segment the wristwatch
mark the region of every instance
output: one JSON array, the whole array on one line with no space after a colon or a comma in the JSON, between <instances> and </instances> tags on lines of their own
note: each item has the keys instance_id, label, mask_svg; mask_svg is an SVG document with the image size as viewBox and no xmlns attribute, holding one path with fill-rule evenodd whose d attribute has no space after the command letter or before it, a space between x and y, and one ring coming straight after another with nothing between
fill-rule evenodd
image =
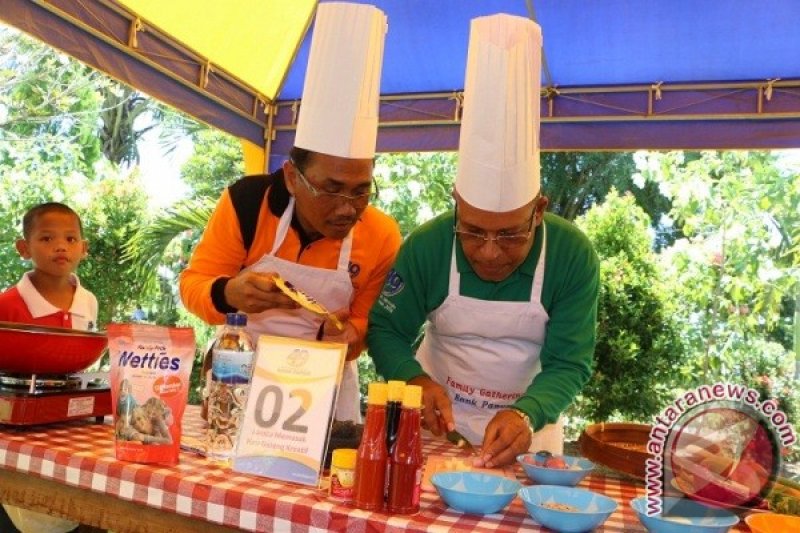
<instances>
[{"instance_id":1,"label":"wristwatch","mask_svg":"<svg viewBox=\"0 0 800 533\"><path fill-rule=\"evenodd\" d=\"M528 414L521 410L517 408L510 406L508 410L512 412L518 416L523 420L530 431L532 435L534 431L533 425Z\"/></svg>"}]
</instances>

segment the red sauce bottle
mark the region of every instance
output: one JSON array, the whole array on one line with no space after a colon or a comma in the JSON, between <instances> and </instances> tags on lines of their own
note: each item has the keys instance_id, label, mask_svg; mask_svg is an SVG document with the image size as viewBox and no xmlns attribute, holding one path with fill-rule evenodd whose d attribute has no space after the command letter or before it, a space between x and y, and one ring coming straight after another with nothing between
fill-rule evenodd
<instances>
[{"instance_id":1,"label":"red sauce bottle","mask_svg":"<svg viewBox=\"0 0 800 533\"><path fill-rule=\"evenodd\" d=\"M388 512L396 514L412 514L419 511L420 503L420 490L423 464L420 409L421 405L422 390L420 386L407 385L404 390L403 401L398 433L390 460L390 475L388 497Z\"/></svg>"},{"instance_id":2,"label":"red sauce bottle","mask_svg":"<svg viewBox=\"0 0 800 533\"><path fill-rule=\"evenodd\" d=\"M388 455L386 445L386 405L388 392L386 383L373 382L368 385L368 404L365 424L357 454L354 487L354 505L360 509L369 510L379 510L383 508L386 473L386 467Z\"/></svg>"}]
</instances>

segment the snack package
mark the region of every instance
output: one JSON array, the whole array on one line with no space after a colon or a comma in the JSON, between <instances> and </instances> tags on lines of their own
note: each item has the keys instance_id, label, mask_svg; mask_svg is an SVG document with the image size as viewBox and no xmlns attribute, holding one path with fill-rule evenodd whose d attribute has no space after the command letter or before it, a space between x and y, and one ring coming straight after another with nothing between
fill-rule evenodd
<instances>
[{"instance_id":1,"label":"snack package","mask_svg":"<svg viewBox=\"0 0 800 533\"><path fill-rule=\"evenodd\" d=\"M177 464L181 437L181 421L187 403L191 370L195 354L195 343L194 332L191 328L172 328L140 324L111 324L107 327L112 401L114 412L115 444L116 458L120 460L143 463Z\"/></svg>"}]
</instances>

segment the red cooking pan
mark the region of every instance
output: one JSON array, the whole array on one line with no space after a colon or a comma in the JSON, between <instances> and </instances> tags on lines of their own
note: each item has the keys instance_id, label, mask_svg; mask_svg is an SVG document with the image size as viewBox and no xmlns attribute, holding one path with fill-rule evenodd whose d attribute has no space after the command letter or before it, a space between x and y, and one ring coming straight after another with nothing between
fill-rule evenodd
<instances>
[{"instance_id":1,"label":"red cooking pan","mask_svg":"<svg viewBox=\"0 0 800 533\"><path fill-rule=\"evenodd\" d=\"M0 321L0 372L24 374L64 374L83 371L98 359L107 344L106 333L6 322Z\"/></svg>"}]
</instances>

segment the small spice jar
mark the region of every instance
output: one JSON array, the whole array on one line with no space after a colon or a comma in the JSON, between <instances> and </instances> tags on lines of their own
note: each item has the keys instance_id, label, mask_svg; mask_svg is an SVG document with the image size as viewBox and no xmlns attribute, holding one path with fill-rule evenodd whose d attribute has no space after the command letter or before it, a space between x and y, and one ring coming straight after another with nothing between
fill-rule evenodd
<instances>
[{"instance_id":1,"label":"small spice jar","mask_svg":"<svg viewBox=\"0 0 800 533\"><path fill-rule=\"evenodd\" d=\"M341 503L352 503L354 492L354 482L357 453L357 449L342 448L333 450L331 458L329 496L331 500Z\"/></svg>"}]
</instances>

